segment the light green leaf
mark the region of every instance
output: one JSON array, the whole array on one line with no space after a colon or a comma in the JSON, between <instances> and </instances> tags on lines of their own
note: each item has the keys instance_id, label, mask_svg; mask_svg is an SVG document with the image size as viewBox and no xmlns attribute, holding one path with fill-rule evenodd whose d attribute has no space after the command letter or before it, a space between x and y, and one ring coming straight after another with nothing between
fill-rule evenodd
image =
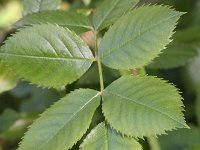
<instances>
[{"instance_id":1,"label":"light green leaf","mask_svg":"<svg viewBox=\"0 0 200 150\"><path fill-rule=\"evenodd\" d=\"M10 128L20 117L20 115L16 112L15 111L10 109L6 109L0 117L0 133L4 132Z\"/></svg>"},{"instance_id":2,"label":"light green leaf","mask_svg":"<svg viewBox=\"0 0 200 150\"><path fill-rule=\"evenodd\" d=\"M108 123L115 129L126 135L135 137L152 136L163 134L166 132L164 131L172 130L178 128L187 128L183 115L182 111L183 111L181 97L179 93L175 87L159 79L153 77L143 76L145 77L135 76L137 77L129 76L124 76L119 79L106 88L103 93L103 112Z\"/></svg>"},{"instance_id":3,"label":"light green leaf","mask_svg":"<svg viewBox=\"0 0 200 150\"><path fill-rule=\"evenodd\" d=\"M58 87L63 86L76 80L84 74L89 68L94 60L92 53L88 47L77 35L66 28L61 27L56 25L46 24L48 25L42 24L44 25L35 25L31 27L23 29L8 40L0 52L0 57L5 60L6 63L12 67L14 71L27 80L31 81L33 83L48 87Z\"/></svg>"},{"instance_id":4,"label":"light green leaf","mask_svg":"<svg viewBox=\"0 0 200 150\"><path fill-rule=\"evenodd\" d=\"M173 45L169 45L167 49L163 50L163 53L161 54L156 58L153 61L148 67L154 69L167 69L179 67L184 65L192 60L197 54L197 50L193 46L182 44L171 44Z\"/></svg>"},{"instance_id":5,"label":"light green leaf","mask_svg":"<svg viewBox=\"0 0 200 150\"><path fill-rule=\"evenodd\" d=\"M0 62L0 93L2 93L9 90L13 89L17 84L17 80L15 76L14 75L14 74L11 69L7 67L1 59Z\"/></svg>"},{"instance_id":6,"label":"light green leaf","mask_svg":"<svg viewBox=\"0 0 200 150\"><path fill-rule=\"evenodd\" d=\"M26 133L22 142L20 145L19 150L65 150L71 148L83 135L88 129L92 119L94 113L96 109L100 104L100 99L99 92L93 90L87 89L81 89L73 92L68 95L57 102L50 108L42 114L40 118L34 122L27 133Z\"/></svg>"},{"instance_id":7,"label":"light green leaf","mask_svg":"<svg viewBox=\"0 0 200 150\"><path fill-rule=\"evenodd\" d=\"M105 35L100 44L100 49L99 47L101 61L107 66L111 68L118 69L125 69L140 68L149 63L160 53L171 40L170 39L173 33L174 28L177 23L177 21L183 13L178 12L165 6L145 6L138 8L120 18Z\"/></svg>"},{"instance_id":8,"label":"light green leaf","mask_svg":"<svg viewBox=\"0 0 200 150\"><path fill-rule=\"evenodd\" d=\"M96 30L100 30L112 24L120 17L129 10L136 5L139 1L140 0L104 0L101 5L97 8L96 13L94 15L93 20L94 26Z\"/></svg>"},{"instance_id":9,"label":"light green leaf","mask_svg":"<svg viewBox=\"0 0 200 150\"><path fill-rule=\"evenodd\" d=\"M31 14L24 17L15 24L16 29L17 28L29 25L39 24L44 23L48 23L57 24L60 26L66 27L76 32L77 33L83 33L92 29L88 17L85 16L81 14L65 12L63 11L43 11L45 12L35 13Z\"/></svg>"},{"instance_id":10,"label":"light green leaf","mask_svg":"<svg viewBox=\"0 0 200 150\"><path fill-rule=\"evenodd\" d=\"M23 0L24 9L24 13L25 15L38 12L49 10L56 10L60 7L61 3L61 0Z\"/></svg>"},{"instance_id":11,"label":"light green leaf","mask_svg":"<svg viewBox=\"0 0 200 150\"><path fill-rule=\"evenodd\" d=\"M91 132L86 138L80 147L81 150L142 150L142 148L140 144L134 139L133 138L123 137L115 131L113 130L109 127L105 126L105 123L101 123L96 127L91 131Z\"/></svg>"}]
</instances>

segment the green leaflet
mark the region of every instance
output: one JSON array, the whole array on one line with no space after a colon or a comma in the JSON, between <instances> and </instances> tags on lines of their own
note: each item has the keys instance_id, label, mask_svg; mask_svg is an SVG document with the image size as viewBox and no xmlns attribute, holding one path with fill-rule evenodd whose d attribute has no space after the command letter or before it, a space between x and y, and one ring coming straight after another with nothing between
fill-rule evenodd
<instances>
[{"instance_id":1,"label":"green leaflet","mask_svg":"<svg viewBox=\"0 0 200 150\"><path fill-rule=\"evenodd\" d=\"M149 63L160 53L171 40L170 39L173 33L174 28L177 23L177 21L183 13L178 12L165 6L145 6L138 8L120 18L112 27L106 34L100 44L99 51L100 58L103 64L111 68L118 69L125 69L140 68Z\"/></svg>"},{"instance_id":2,"label":"green leaflet","mask_svg":"<svg viewBox=\"0 0 200 150\"><path fill-rule=\"evenodd\" d=\"M98 7L95 14L94 13L93 21L94 27L96 30L100 30L103 29L108 26L112 24L120 17L126 12L136 5L139 1L140 0L104 0L102 4Z\"/></svg>"},{"instance_id":3,"label":"green leaflet","mask_svg":"<svg viewBox=\"0 0 200 150\"><path fill-rule=\"evenodd\" d=\"M57 102L50 108L42 114L40 118L33 123L29 130L25 135L20 145L19 150L65 150L71 148L83 135L89 127L91 120L96 109L100 104L100 97L98 92L93 90L87 89L81 89L73 92L68 95Z\"/></svg>"},{"instance_id":4,"label":"green leaflet","mask_svg":"<svg viewBox=\"0 0 200 150\"><path fill-rule=\"evenodd\" d=\"M165 133L165 131L172 130L178 128L187 128L183 115L182 111L183 111L181 97L179 93L175 87L159 79L153 77L147 76L142 77L138 76L137 77L129 76L123 76L105 89L103 95L103 112L108 123L115 129L126 135L135 137L152 136L159 135Z\"/></svg>"},{"instance_id":5,"label":"green leaflet","mask_svg":"<svg viewBox=\"0 0 200 150\"><path fill-rule=\"evenodd\" d=\"M16 112L10 109L6 109L0 117L0 135L3 131L4 132L12 126L20 117L20 115Z\"/></svg>"},{"instance_id":6,"label":"green leaflet","mask_svg":"<svg viewBox=\"0 0 200 150\"><path fill-rule=\"evenodd\" d=\"M61 3L61 0L23 0L24 10L24 15L25 15L38 12L42 11L51 10L56 10L60 7Z\"/></svg>"},{"instance_id":7,"label":"green leaflet","mask_svg":"<svg viewBox=\"0 0 200 150\"><path fill-rule=\"evenodd\" d=\"M16 29L17 28L29 25L39 24L46 23L58 24L60 26L66 27L74 31L78 34L79 34L83 33L92 29L88 17L85 16L85 15L74 13L67 12L61 11L45 11L43 12L35 13L28 15L24 17L15 24Z\"/></svg>"},{"instance_id":8,"label":"green leaflet","mask_svg":"<svg viewBox=\"0 0 200 150\"><path fill-rule=\"evenodd\" d=\"M7 67L1 59L0 62L0 93L2 93L9 90L13 89L17 84L17 80L15 76L14 75L14 74L11 69Z\"/></svg>"},{"instance_id":9,"label":"green leaflet","mask_svg":"<svg viewBox=\"0 0 200 150\"><path fill-rule=\"evenodd\" d=\"M195 47L189 45L181 44L171 44L173 45L169 45L167 49L163 50L163 53L161 54L156 58L153 61L148 67L154 69L167 69L179 67L184 65L192 60L197 55L197 51Z\"/></svg>"},{"instance_id":10,"label":"green leaflet","mask_svg":"<svg viewBox=\"0 0 200 150\"><path fill-rule=\"evenodd\" d=\"M105 123L101 123L96 127L91 131L91 132L86 138L80 147L81 150L142 150L142 148L140 144L134 139L133 138L123 137L115 131L105 125Z\"/></svg>"},{"instance_id":11,"label":"green leaflet","mask_svg":"<svg viewBox=\"0 0 200 150\"><path fill-rule=\"evenodd\" d=\"M32 27L26 28L20 31L8 40L0 52L0 57L5 60L5 62L13 68L13 70L27 80L31 81L33 83L47 87L58 87L63 86L76 80L84 74L89 68L94 60L92 53L88 47L77 35L66 28L61 27L57 25L45 24L41 25L35 25Z\"/></svg>"}]
</instances>

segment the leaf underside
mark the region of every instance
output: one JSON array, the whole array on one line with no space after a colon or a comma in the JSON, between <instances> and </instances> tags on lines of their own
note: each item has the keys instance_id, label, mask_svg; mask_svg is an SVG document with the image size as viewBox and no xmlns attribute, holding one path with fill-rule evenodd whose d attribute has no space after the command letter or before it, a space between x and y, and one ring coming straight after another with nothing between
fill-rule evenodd
<instances>
[{"instance_id":1,"label":"leaf underside","mask_svg":"<svg viewBox=\"0 0 200 150\"><path fill-rule=\"evenodd\" d=\"M187 126L184 119L182 111L183 111L181 97L179 93L175 87L159 79L152 77L145 76L143 77L138 76L136 77L128 76L124 76L114 82L104 90L103 97L103 112L108 123L115 129L123 134L136 137L153 136L159 135L165 133L165 131L172 130L178 128L186 128Z\"/></svg>"},{"instance_id":2,"label":"leaf underside","mask_svg":"<svg viewBox=\"0 0 200 150\"><path fill-rule=\"evenodd\" d=\"M24 15L25 15L38 12L50 10L56 10L60 7L61 3L61 0L25 0L23 1L24 11Z\"/></svg>"},{"instance_id":3,"label":"leaf underside","mask_svg":"<svg viewBox=\"0 0 200 150\"><path fill-rule=\"evenodd\" d=\"M191 61L197 54L197 51L195 47L183 44L171 44L173 45L169 45L167 49L163 50L163 54L162 52L158 57L154 59L152 63L148 65L149 68L156 69L167 69L179 67L184 65Z\"/></svg>"},{"instance_id":4,"label":"leaf underside","mask_svg":"<svg viewBox=\"0 0 200 150\"><path fill-rule=\"evenodd\" d=\"M27 80L32 82L32 83L47 87L59 87L71 83L79 78L88 70L92 63L94 59L92 53L88 47L77 35L66 28L61 27L56 25L46 24L41 25L34 25L33 27L29 27L22 30L17 33L7 41L0 52L0 57L17 73L22 77Z\"/></svg>"},{"instance_id":5,"label":"leaf underside","mask_svg":"<svg viewBox=\"0 0 200 150\"><path fill-rule=\"evenodd\" d=\"M146 65L152 61L165 47L170 42L170 38L172 35L176 24L182 13L176 11L165 6L154 5L156 6L145 6L135 9L129 13L120 18L111 28L105 35L100 44L99 51L100 58L103 64L111 68L118 69L125 69L140 68Z\"/></svg>"},{"instance_id":6,"label":"leaf underside","mask_svg":"<svg viewBox=\"0 0 200 150\"><path fill-rule=\"evenodd\" d=\"M15 24L15 28L37 24L48 23L57 24L60 26L66 27L74 31L78 34L84 33L85 32L91 30L92 27L91 26L88 17L85 16L81 14L67 12L61 11L42 11L44 12L35 13L28 15L24 17Z\"/></svg>"},{"instance_id":7,"label":"leaf underside","mask_svg":"<svg viewBox=\"0 0 200 150\"><path fill-rule=\"evenodd\" d=\"M113 130L109 127L105 126L105 123L101 123L91 131L84 141L80 147L80 150L142 150L142 148L140 144L134 139L133 138L123 137L115 131Z\"/></svg>"},{"instance_id":8,"label":"leaf underside","mask_svg":"<svg viewBox=\"0 0 200 150\"><path fill-rule=\"evenodd\" d=\"M95 29L98 30L104 29L104 28L109 26L110 25L111 25L120 17L125 13L131 8L135 6L139 1L140 0L104 0L104 1L97 9L95 15L94 13L93 21Z\"/></svg>"},{"instance_id":9,"label":"leaf underside","mask_svg":"<svg viewBox=\"0 0 200 150\"><path fill-rule=\"evenodd\" d=\"M98 91L87 89L81 89L73 92L68 95L57 102L50 108L43 113L40 118L36 120L25 135L20 145L19 150L65 150L71 148L83 135L88 129L94 113L96 109L100 104L100 97Z\"/></svg>"}]
</instances>

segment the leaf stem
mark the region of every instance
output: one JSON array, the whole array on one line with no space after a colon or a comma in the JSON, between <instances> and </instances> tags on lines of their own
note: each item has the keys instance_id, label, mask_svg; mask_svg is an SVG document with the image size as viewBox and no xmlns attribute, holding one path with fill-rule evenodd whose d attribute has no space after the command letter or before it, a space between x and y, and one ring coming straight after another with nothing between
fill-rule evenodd
<instances>
[{"instance_id":1,"label":"leaf stem","mask_svg":"<svg viewBox=\"0 0 200 150\"><path fill-rule=\"evenodd\" d=\"M100 85L101 95L103 94L104 87L103 72L102 67L99 56L98 55L98 43L97 39L98 41L97 37L97 33L94 29L95 41L95 55L97 62L99 74Z\"/></svg>"}]
</instances>

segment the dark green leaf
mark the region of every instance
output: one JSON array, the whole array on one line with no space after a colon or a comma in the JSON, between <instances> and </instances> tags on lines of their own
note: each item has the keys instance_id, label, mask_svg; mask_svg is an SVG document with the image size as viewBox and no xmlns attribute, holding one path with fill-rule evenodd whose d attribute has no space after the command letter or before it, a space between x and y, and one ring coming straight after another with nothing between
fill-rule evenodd
<instances>
[{"instance_id":1,"label":"dark green leaf","mask_svg":"<svg viewBox=\"0 0 200 150\"><path fill-rule=\"evenodd\" d=\"M74 31L79 34L91 30L92 28L90 24L89 20L86 16L79 14L75 13L71 13L62 11L45 11L43 12L35 13L28 15L24 17L15 24L16 29L17 28L29 25L39 24L44 23L48 23L57 24L60 26L66 27Z\"/></svg>"},{"instance_id":2,"label":"dark green leaf","mask_svg":"<svg viewBox=\"0 0 200 150\"><path fill-rule=\"evenodd\" d=\"M104 0L101 5L97 8L96 13L95 13L93 18L94 22L94 26L96 30L100 30L112 24L121 16L126 12L136 5L139 1L140 0Z\"/></svg>"},{"instance_id":3,"label":"dark green leaf","mask_svg":"<svg viewBox=\"0 0 200 150\"><path fill-rule=\"evenodd\" d=\"M177 131L169 132L169 135L164 135L159 138L160 143L162 150L186 150L192 148L196 146L200 146L199 140L200 138L200 129L196 127L191 127L191 129L190 130L186 129L181 129Z\"/></svg>"},{"instance_id":4,"label":"dark green leaf","mask_svg":"<svg viewBox=\"0 0 200 150\"><path fill-rule=\"evenodd\" d=\"M10 109L6 109L0 117L0 133L4 132L10 128L20 117L20 115L16 112Z\"/></svg>"},{"instance_id":5,"label":"dark green leaf","mask_svg":"<svg viewBox=\"0 0 200 150\"><path fill-rule=\"evenodd\" d=\"M153 61L150 65L148 65L149 68L158 69L167 69L179 67L184 65L192 60L197 54L197 50L193 46L181 44L171 44L173 45L169 45L167 49L163 50L163 52L156 58Z\"/></svg>"}]
</instances>

